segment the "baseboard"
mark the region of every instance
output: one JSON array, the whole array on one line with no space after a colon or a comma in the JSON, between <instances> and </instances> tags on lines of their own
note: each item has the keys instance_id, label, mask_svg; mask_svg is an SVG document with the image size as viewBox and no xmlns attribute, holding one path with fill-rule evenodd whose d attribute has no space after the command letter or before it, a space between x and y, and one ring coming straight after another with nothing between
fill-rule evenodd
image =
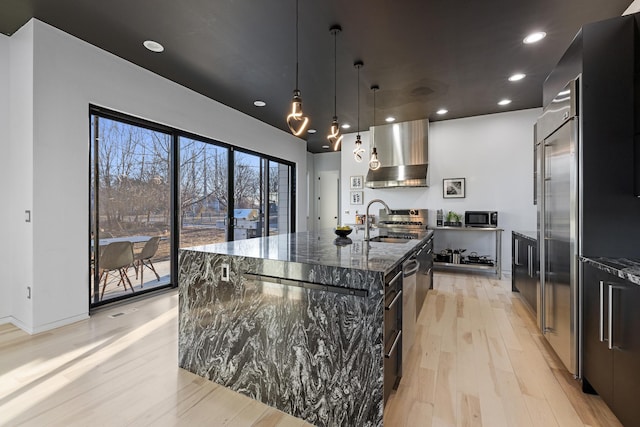
<instances>
[{"instance_id":1,"label":"baseboard","mask_svg":"<svg viewBox=\"0 0 640 427\"><path fill-rule=\"evenodd\" d=\"M12 323L12 317L10 316L6 316L4 317L0 317L0 324L3 324Z\"/></svg>"},{"instance_id":2,"label":"baseboard","mask_svg":"<svg viewBox=\"0 0 640 427\"><path fill-rule=\"evenodd\" d=\"M89 318L88 312L74 316L63 319L57 320L57 321L38 326L33 329L33 334L35 334L47 331L54 329L84 320Z\"/></svg>"},{"instance_id":3,"label":"baseboard","mask_svg":"<svg viewBox=\"0 0 640 427\"><path fill-rule=\"evenodd\" d=\"M10 323L31 335L36 334L54 329L84 320L88 319L89 317L88 313L84 313L79 315L78 315L59 320L42 325L40 325L34 328L15 318L11 316L4 318L0 318L0 324L3 323L3 320L7 320L4 323Z\"/></svg>"},{"instance_id":4,"label":"baseboard","mask_svg":"<svg viewBox=\"0 0 640 427\"><path fill-rule=\"evenodd\" d=\"M31 335L35 334L34 333L32 328L23 322L19 320L12 316L11 319L11 323L15 326L27 333Z\"/></svg>"}]
</instances>

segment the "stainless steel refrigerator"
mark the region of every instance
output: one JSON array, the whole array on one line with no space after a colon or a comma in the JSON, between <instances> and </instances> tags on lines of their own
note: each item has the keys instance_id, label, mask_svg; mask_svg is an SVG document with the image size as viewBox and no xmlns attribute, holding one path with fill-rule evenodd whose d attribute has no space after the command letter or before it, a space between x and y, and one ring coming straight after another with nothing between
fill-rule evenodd
<instances>
[{"instance_id":1,"label":"stainless steel refrigerator","mask_svg":"<svg viewBox=\"0 0 640 427\"><path fill-rule=\"evenodd\" d=\"M579 279L580 231L580 159L579 155L580 139L579 92L581 80L577 79L570 82L545 108L536 125L536 176L538 180L538 236L540 256L540 278L538 319L542 332L568 370L575 375L579 375L578 367L580 334L579 329L580 304Z\"/></svg>"}]
</instances>

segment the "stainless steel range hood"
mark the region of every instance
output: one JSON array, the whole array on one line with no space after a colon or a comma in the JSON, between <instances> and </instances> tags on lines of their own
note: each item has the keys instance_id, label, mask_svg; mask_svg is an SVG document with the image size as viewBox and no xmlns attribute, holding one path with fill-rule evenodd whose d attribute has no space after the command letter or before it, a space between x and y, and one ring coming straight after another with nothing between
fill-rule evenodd
<instances>
[{"instance_id":1,"label":"stainless steel range hood","mask_svg":"<svg viewBox=\"0 0 640 427\"><path fill-rule=\"evenodd\" d=\"M413 187L428 187L428 133L429 123L427 118L423 120L376 126L371 128L372 147L374 140L378 155L383 166L376 171L370 170L367 175L365 185L370 188Z\"/></svg>"}]
</instances>

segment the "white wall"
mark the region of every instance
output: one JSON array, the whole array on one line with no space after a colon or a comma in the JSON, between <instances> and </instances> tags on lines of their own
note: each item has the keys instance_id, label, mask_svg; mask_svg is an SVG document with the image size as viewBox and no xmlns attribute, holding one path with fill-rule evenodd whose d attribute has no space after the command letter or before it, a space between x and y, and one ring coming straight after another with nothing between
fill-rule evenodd
<instances>
[{"instance_id":1,"label":"white wall","mask_svg":"<svg viewBox=\"0 0 640 427\"><path fill-rule=\"evenodd\" d=\"M640 11L640 0L634 0L625 11L624 11L622 15L626 15L638 12Z\"/></svg>"},{"instance_id":2,"label":"white wall","mask_svg":"<svg viewBox=\"0 0 640 427\"><path fill-rule=\"evenodd\" d=\"M33 136L24 140L33 147L33 156L17 163L17 168L33 166L33 251L27 252L33 263L33 320L22 320L27 331L37 332L85 318L88 312L88 264L87 259L88 211L89 121L88 108L90 103L106 107L252 150L295 162L298 182L305 182L307 156L305 143L297 138L187 89L86 43L37 20L33 20L11 37L12 53L14 45L21 55L33 57L33 109L20 109L20 120L32 121ZM296 228L300 231L306 230L306 204L299 203ZM29 280L18 276L13 289L19 295ZM33 43L23 45L15 42L29 33L33 33ZM307 200L306 186L298 186L297 200ZM28 209L29 204L22 198L17 205L18 210ZM11 63L12 72L20 73L23 68Z\"/></svg>"},{"instance_id":3,"label":"white wall","mask_svg":"<svg viewBox=\"0 0 640 427\"><path fill-rule=\"evenodd\" d=\"M0 34L0 127L3 131L0 134L0 183L5 183L9 182L10 176L8 172L10 163L9 156L9 86L9 60L10 56L9 45L9 37ZM5 243L12 240L3 240L5 244L0 245L0 272L4 272L0 275L0 323L5 323L9 321L10 311L10 302L11 296L9 290L11 279L6 274L10 272L11 265L9 259L11 253L9 245ZM3 207L0 210L0 235L7 237L10 231L8 226L9 222L9 207L7 202L10 196L8 186L0 184L0 198Z\"/></svg>"},{"instance_id":4,"label":"white wall","mask_svg":"<svg viewBox=\"0 0 640 427\"><path fill-rule=\"evenodd\" d=\"M367 176L368 162L356 163L351 150L355 141L355 134L345 135L342 154L342 223L355 223L355 212L364 213L367 202L374 198L381 198L393 208L429 208L429 225L435 226L436 209L462 213L466 210L497 210L499 214L499 227L505 229L502 240L503 270L510 270L510 257L511 249L510 236L512 230L536 230L536 209L532 202L533 191L533 126L542 109L525 110L430 123L429 142L429 168L430 188L364 189L364 205L350 205L349 177L355 175ZM462 199L442 199L442 179L456 177L466 177L466 197ZM363 146L369 151L369 132L361 132ZM491 242L481 241L477 249L486 251ZM377 213L381 205L373 203L370 213ZM440 243L450 243L452 247L460 245L455 239L445 242Z\"/></svg>"}]
</instances>

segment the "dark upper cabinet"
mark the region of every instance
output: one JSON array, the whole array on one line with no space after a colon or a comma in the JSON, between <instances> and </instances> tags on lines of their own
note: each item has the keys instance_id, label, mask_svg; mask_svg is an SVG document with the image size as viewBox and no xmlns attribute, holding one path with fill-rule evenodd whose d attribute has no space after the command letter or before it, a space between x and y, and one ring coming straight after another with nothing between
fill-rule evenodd
<instances>
[{"instance_id":1,"label":"dark upper cabinet","mask_svg":"<svg viewBox=\"0 0 640 427\"><path fill-rule=\"evenodd\" d=\"M599 394L625 426L640 426L640 407L637 403L640 392L640 286L588 265L584 265L583 305L584 309L583 338L583 380L587 390L589 385Z\"/></svg>"},{"instance_id":2,"label":"dark upper cabinet","mask_svg":"<svg viewBox=\"0 0 640 427\"><path fill-rule=\"evenodd\" d=\"M535 313L537 310L538 278L539 272L538 261L537 241L533 239L525 237L512 232L512 290L520 292L522 297Z\"/></svg>"}]
</instances>

